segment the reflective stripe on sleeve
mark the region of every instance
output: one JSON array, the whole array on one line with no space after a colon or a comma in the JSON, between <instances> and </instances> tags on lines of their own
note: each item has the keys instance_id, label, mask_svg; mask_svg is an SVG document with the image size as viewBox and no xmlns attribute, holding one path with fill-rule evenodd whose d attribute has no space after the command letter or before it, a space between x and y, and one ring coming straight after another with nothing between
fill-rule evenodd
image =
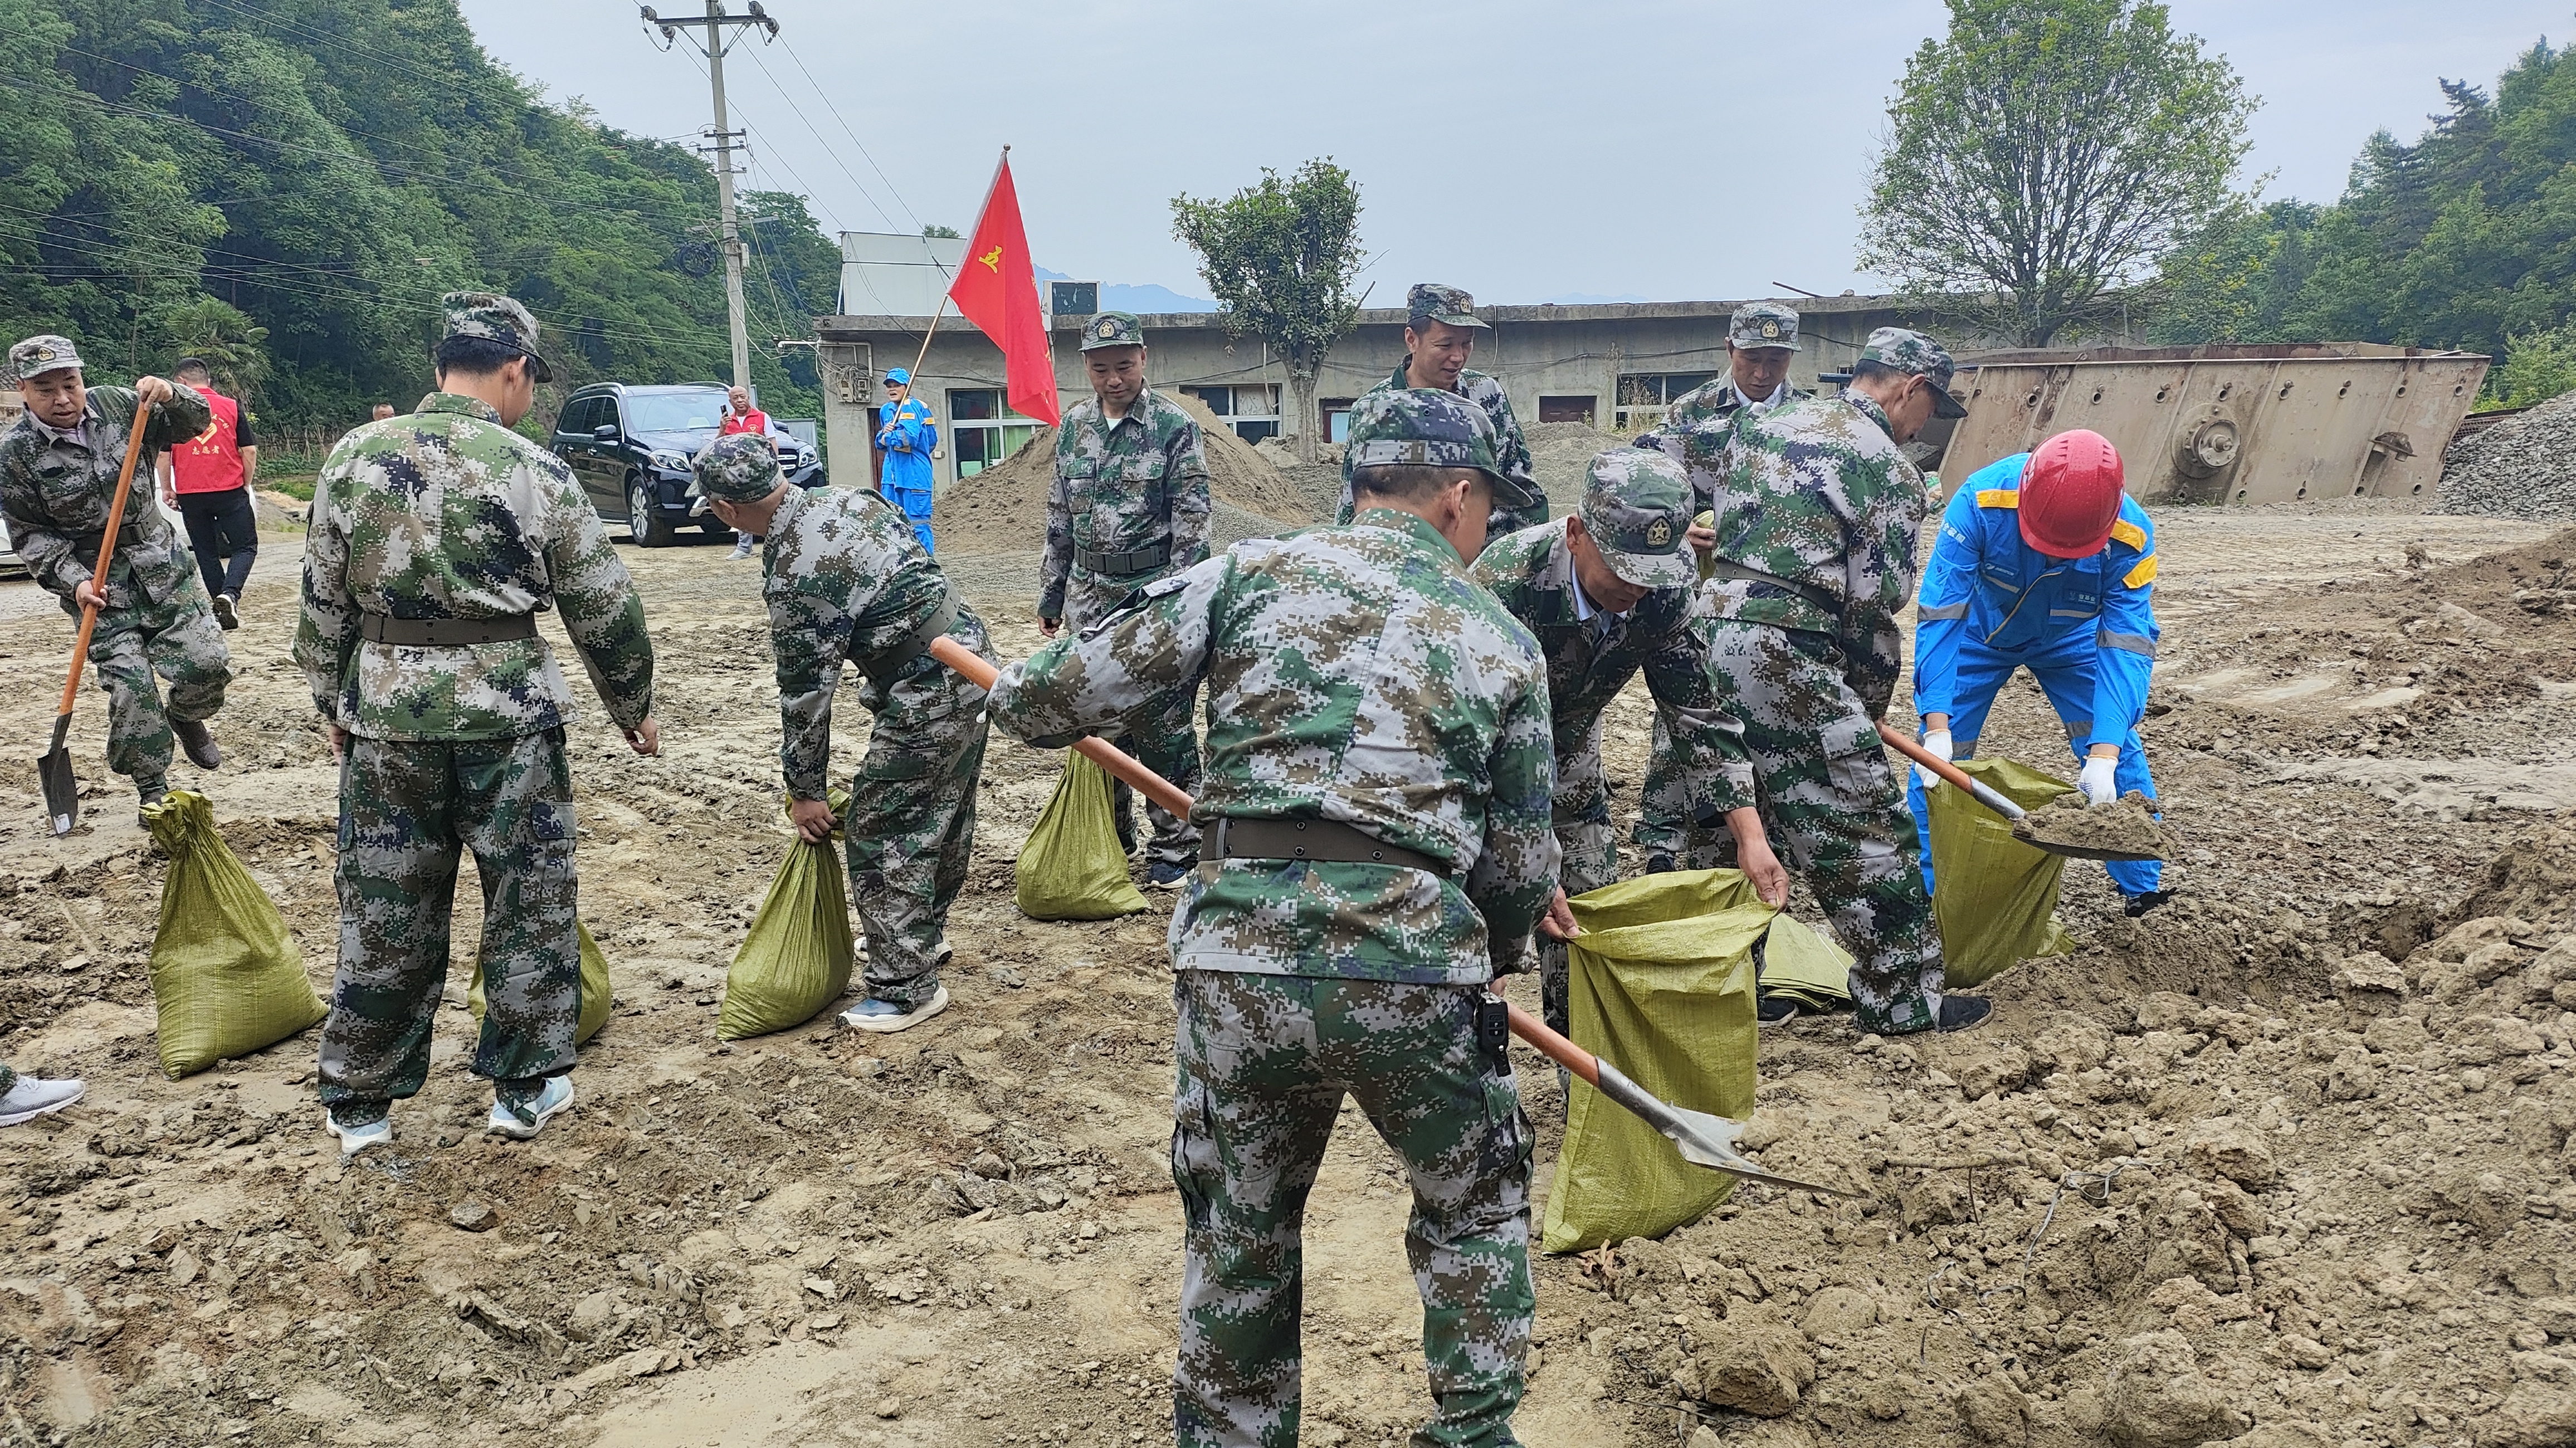
<instances>
[{"instance_id":1,"label":"reflective stripe on sleeve","mask_svg":"<svg viewBox=\"0 0 2576 1448\"><path fill-rule=\"evenodd\" d=\"M1978 491L1976 498L1979 507L2018 510L2018 489L1987 489Z\"/></svg>"},{"instance_id":2,"label":"reflective stripe on sleeve","mask_svg":"<svg viewBox=\"0 0 2576 1448\"><path fill-rule=\"evenodd\" d=\"M2148 546L2147 535L2143 529L2125 519L2115 519L2111 528L2111 538L2143 552Z\"/></svg>"},{"instance_id":3,"label":"reflective stripe on sleeve","mask_svg":"<svg viewBox=\"0 0 2576 1448\"><path fill-rule=\"evenodd\" d=\"M2157 576L2159 555L2150 553L2142 557L2122 579L2124 586L2131 588L2143 587L2153 582Z\"/></svg>"},{"instance_id":4,"label":"reflective stripe on sleeve","mask_svg":"<svg viewBox=\"0 0 2576 1448\"><path fill-rule=\"evenodd\" d=\"M1918 610L1918 621L1933 621L1963 619L1967 616L1970 606L1968 602L1964 601L1953 604L1937 606L1921 606Z\"/></svg>"},{"instance_id":5,"label":"reflective stripe on sleeve","mask_svg":"<svg viewBox=\"0 0 2576 1448\"><path fill-rule=\"evenodd\" d=\"M2152 658L2156 655L2155 641L2143 635L2118 633L2104 630L2097 633L2097 642L2099 646L2137 653Z\"/></svg>"}]
</instances>

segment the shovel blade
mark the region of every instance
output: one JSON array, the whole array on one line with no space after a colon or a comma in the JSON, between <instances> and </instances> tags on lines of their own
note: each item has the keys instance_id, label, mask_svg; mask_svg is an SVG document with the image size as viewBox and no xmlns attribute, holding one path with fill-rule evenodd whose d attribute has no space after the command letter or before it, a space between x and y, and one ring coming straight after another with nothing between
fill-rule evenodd
<instances>
[{"instance_id":1,"label":"shovel blade","mask_svg":"<svg viewBox=\"0 0 2576 1448\"><path fill-rule=\"evenodd\" d=\"M1737 1149L1734 1143L1744 1124L1707 1114L1668 1106L1671 1121L1655 1123L1688 1162L1781 1188L1845 1196L1861 1195L1853 1191L1767 1172Z\"/></svg>"},{"instance_id":2,"label":"shovel blade","mask_svg":"<svg viewBox=\"0 0 2576 1448\"><path fill-rule=\"evenodd\" d=\"M66 835L76 826L79 818L78 786L69 752L58 744L39 760L38 767L43 797L52 833L57 836Z\"/></svg>"}]
</instances>

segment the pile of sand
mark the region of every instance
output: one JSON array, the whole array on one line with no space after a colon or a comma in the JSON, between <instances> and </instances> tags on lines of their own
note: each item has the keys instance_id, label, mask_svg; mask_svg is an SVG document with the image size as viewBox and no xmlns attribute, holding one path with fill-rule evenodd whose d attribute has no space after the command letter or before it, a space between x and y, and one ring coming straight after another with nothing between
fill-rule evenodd
<instances>
[{"instance_id":1,"label":"pile of sand","mask_svg":"<svg viewBox=\"0 0 2576 1448\"><path fill-rule=\"evenodd\" d=\"M1045 427L1009 459L953 486L938 502L933 526L943 551L964 554L1035 552L1043 548L1057 430ZM1175 391L1160 394L1183 408L1199 424L1217 515L1215 527L1218 547L1245 536L1256 536L1306 524L1316 517L1304 489L1233 432L1195 397Z\"/></svg>"},{"instance_id":2,"label":"pile of sand","mask_svg":"<svg viewBox=\"0 0 2576 1448\"><path fill-rule=\"evenodd\" d=\"M1541 423L1524 426L1524 434L1533 455L1534 473L1550 501L1550 518L1565 516L1579 505L1589 464L1600 452L1628 445L1632 439L1578 423Z\"/></svg>"}]
</instances>

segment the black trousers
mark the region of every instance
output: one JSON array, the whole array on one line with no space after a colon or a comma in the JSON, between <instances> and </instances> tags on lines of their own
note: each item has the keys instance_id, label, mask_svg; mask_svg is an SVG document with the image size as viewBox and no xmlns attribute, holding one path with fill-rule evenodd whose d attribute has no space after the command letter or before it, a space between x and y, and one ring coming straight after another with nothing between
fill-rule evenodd
<instances>
[{"instance_id":1,"label":"black trousers","mask_svg":"<svg viewBox=\"0 0 2576 1448\"><path fill-rule=\"evenodd\" d=\"M256 512L247 487L208 493L182 493L177 498L191 549L197 560L208 596L229 595L238 600L257 556Z\"/></svg>"}]
</instances>

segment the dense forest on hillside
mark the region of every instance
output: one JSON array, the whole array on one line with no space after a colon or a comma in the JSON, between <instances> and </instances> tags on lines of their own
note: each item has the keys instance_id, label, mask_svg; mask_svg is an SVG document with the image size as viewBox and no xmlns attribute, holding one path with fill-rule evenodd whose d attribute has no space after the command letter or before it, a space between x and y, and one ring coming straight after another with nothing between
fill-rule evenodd
<instances>
[{"instance_id":1,"label":"dense forest on hillside","mask_svg":"<svg viewBox=\"0 0 2576 1448\"><path fill-rule=\"evenodd\" d=\"M2523 54L2490 91L2462 80L2441 83L2448 106L2414 144L2383 132L2372 137L2355 163L2343 198L2328 206L2286 200L2243 211L2168 261L2163 274L2167 297L2150 335L2163 342L2360 340L2469 349L2506 359L2490 390L2509 401L2530 402L2576 385L2576 191L2576 47L2539 43Z\"/></svg>"},{"instance_id":2,"label":"dense forest on hillside","mask_svg":"<svg viewBox=\"0 0 2576 1448\"><path fill-rule=\"evenodd\" d=\"M164 367L186 351L209 355L272 424L347 425L380 399L407 407L430 385L426 360L440 292L468 286L509 291L536 309L561 389L597 378L654 381L722 378L728 369L715 176L686 142L634 137L597 125L578 102L557 106L485 55L451 0L0 0L0 297L0 334L64 330L106 379ZM839 255L795 194L750 191L743 200L754 375L773 414L817 413L811 357L769 355L773 337L804 337L835 296ZM680 108L672 129L690 131L698 112Z\"/></svg>"}]
</instances>

